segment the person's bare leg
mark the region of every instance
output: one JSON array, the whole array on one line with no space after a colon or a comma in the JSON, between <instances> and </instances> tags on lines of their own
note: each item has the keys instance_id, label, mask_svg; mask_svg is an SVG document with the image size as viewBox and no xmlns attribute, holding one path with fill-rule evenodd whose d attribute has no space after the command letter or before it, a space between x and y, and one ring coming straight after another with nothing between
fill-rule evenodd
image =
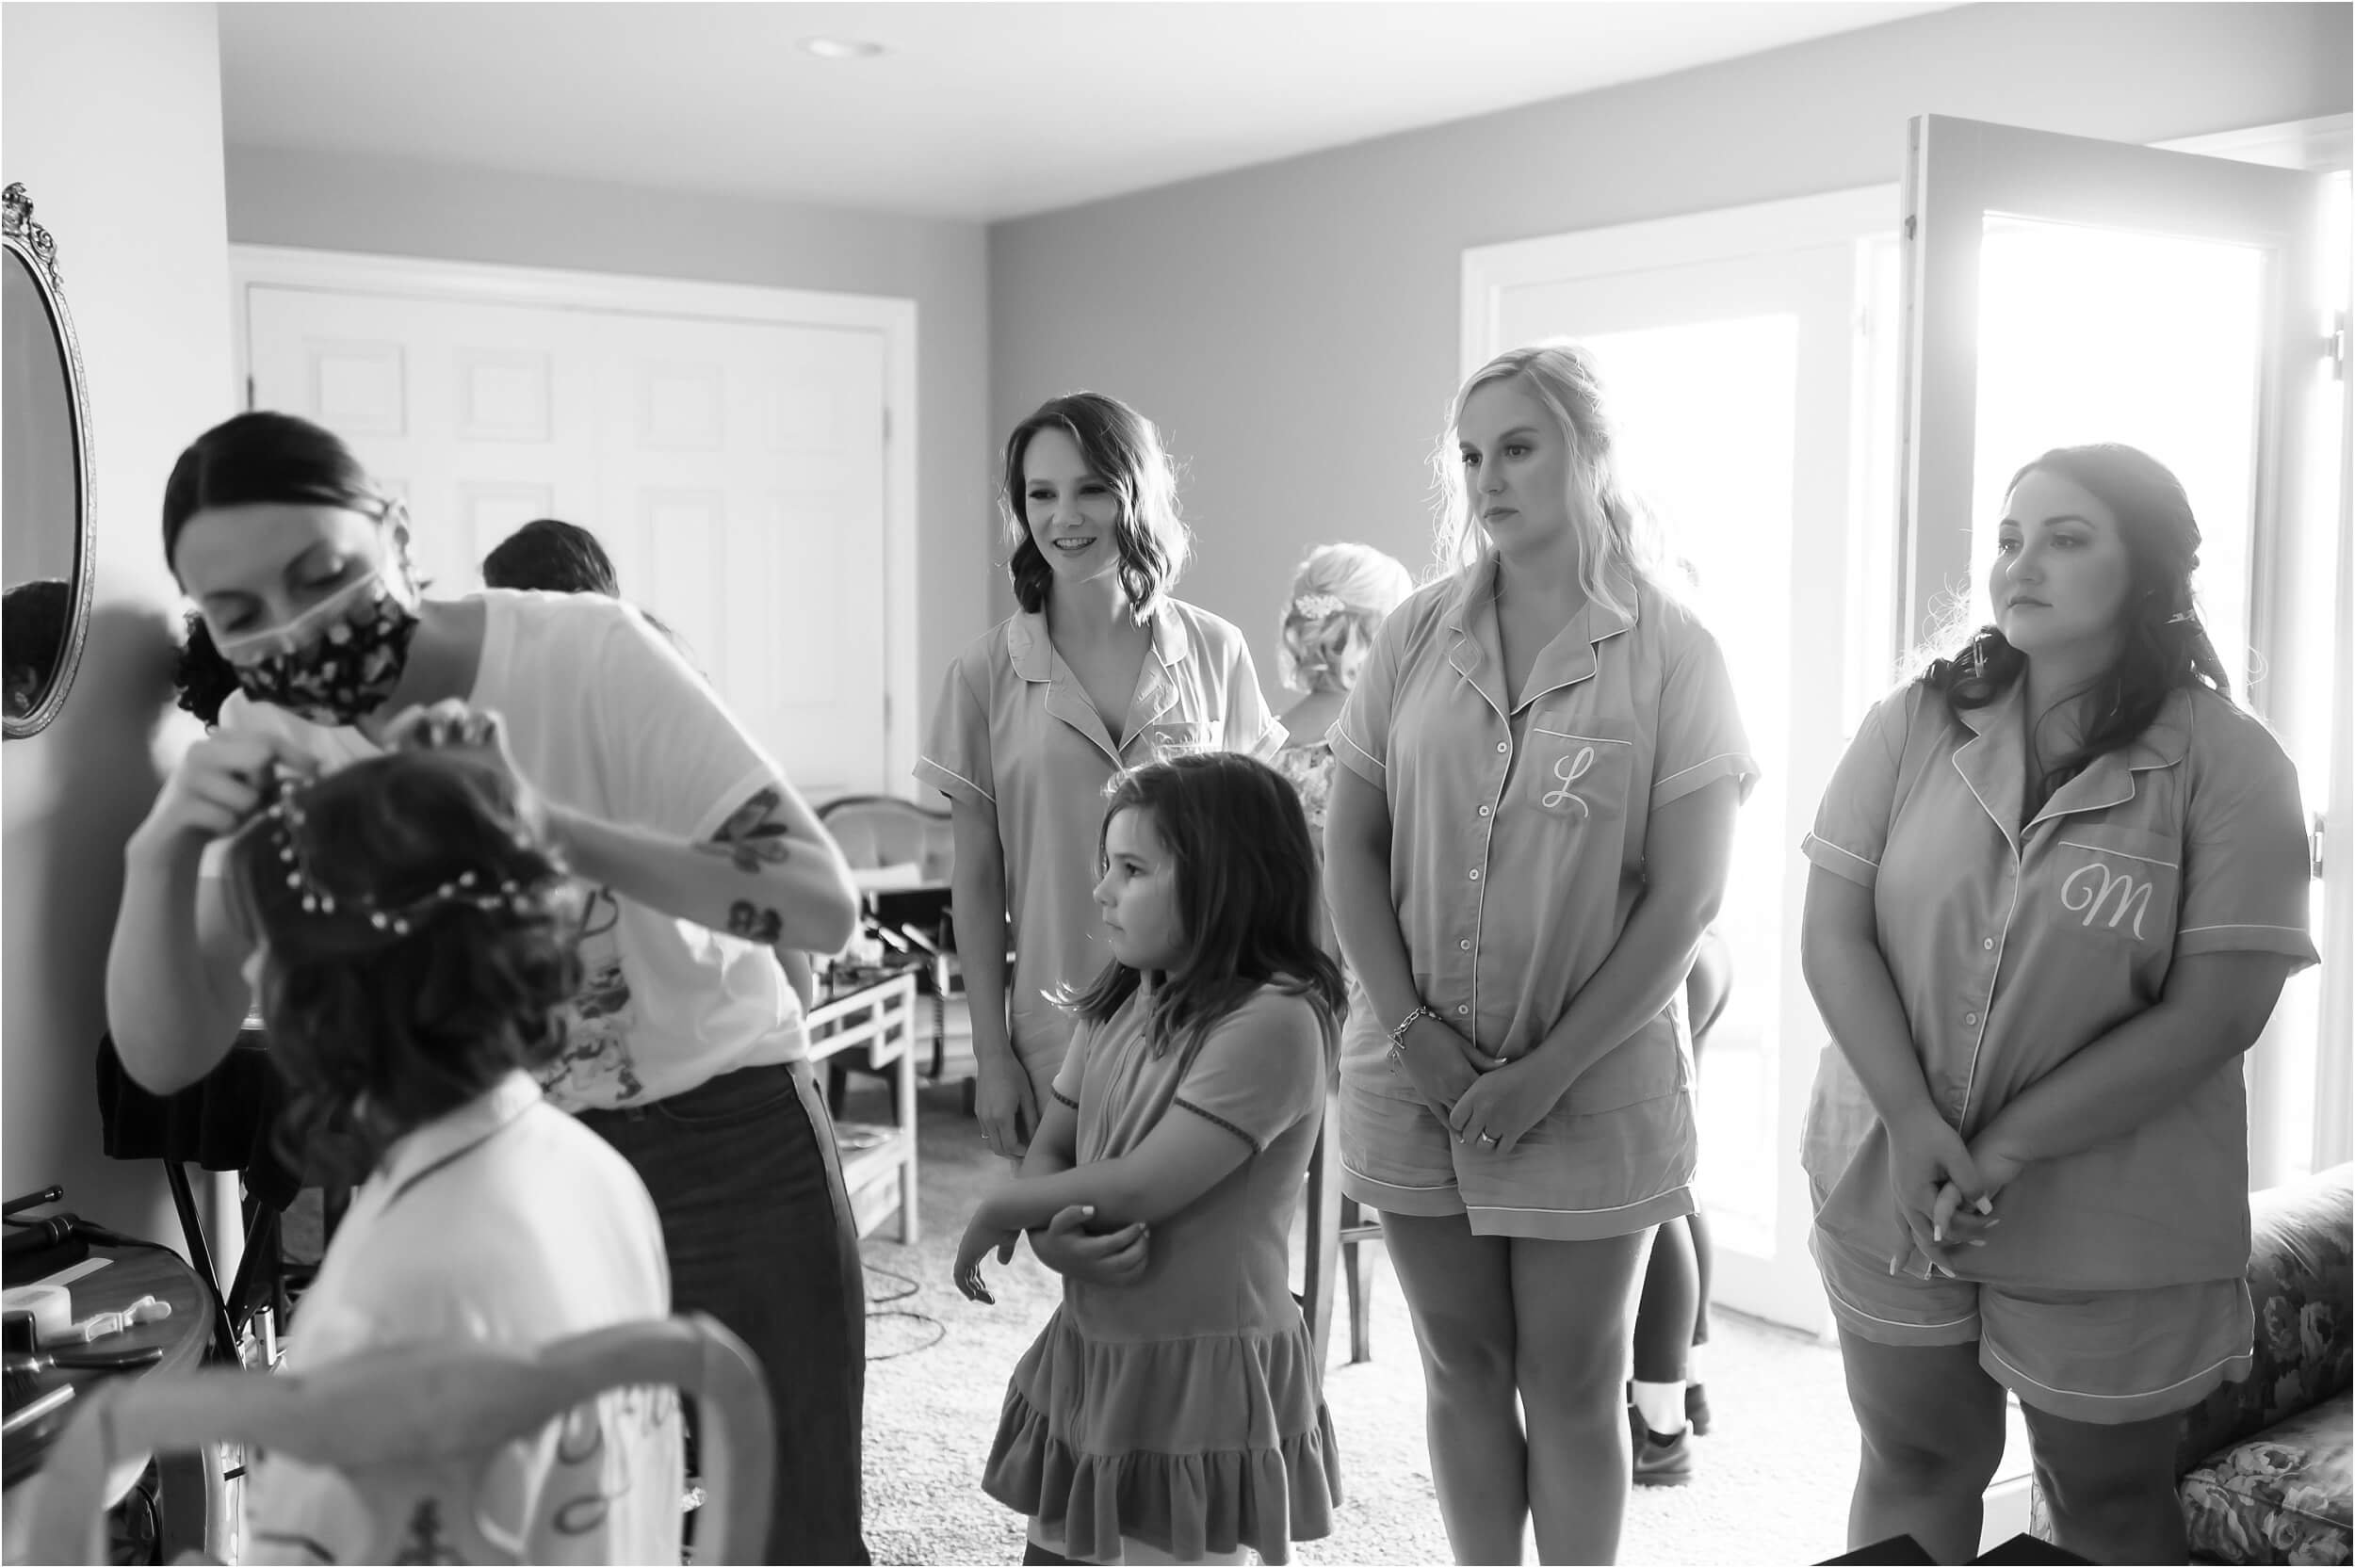
<instances>
[{"instance_id":1,"label":"person's bare leg","mask_svg":"<svg viewBox=\"0 0 2355 1568\"><path fill-rule=\"evenodd\" d=\"M1452 1549L1460 1564L1519 1563L1529 1503L1525 1479L1527 1450L1517 1403L1514 1306L1508 1239L1473 1236L1467 1216L1423 1217L1383 1214L1384 1242L1412 1314L1425 1381L1427 1434L1433 1477Z\"/></svg>"},{"instance_id":2,"label":"person's bare leg","mask_svg":"<svg viewBox=\"0 0 2355 1568\"><path fill-rule=\"evenodd\" d=\"M1517 1337L1515 1370L1527 1424L1529 1501L1541 1563L1607 1563L1616 1560L1631 1468L1630 1435L1622 1385L1628 1366L1630 1298L1650 1233L1584 1241L1549 1241L1518 1237L1512 1240L1512 1285Z\"/></svg>"},{"instance_id":3,"label":"person's bare leg","mask_svg":"<svg viewBox=\"0 0 2355 1568\"><path fill-rule=\"evenodd\" d=\"M2006 1392L1979 1365L1976 1342L1944 1346L1890 1346L1863 1339L1843 1326L1840 1340L1848 1392L1860 1431L1860 1460L1850 1512L1848 1545L1852 1549L1908 1534L1939 1563L1963 1563L1976 1559L1983 1522L1983 1496L2003 1456Z\"/></svg>"},{"instance_id":4,"label":"person's bare leg","mask_svg":"<svg viewBox=\"0 0 2355 1568\"><path fill-rule=\"evenodd\" d=\"M2056 1541L2064 1548L2096 1563L2184 1563L2188 1550L2173 1466L2182 1423L2180 1412L2134 1423L2102 1425L2070 1420L2023 1403L2038 1485L2049 1509Z\"/></svg>"}]
</instances>

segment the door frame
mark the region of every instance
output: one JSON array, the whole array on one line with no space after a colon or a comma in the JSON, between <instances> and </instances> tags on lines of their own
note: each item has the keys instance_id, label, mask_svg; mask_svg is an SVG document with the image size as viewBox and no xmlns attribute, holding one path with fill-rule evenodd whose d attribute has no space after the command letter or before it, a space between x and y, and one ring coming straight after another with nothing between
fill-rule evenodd
<instances>
[{"instance_id":1,"label":"door frame","mask_svg":"<svg viewBox=\"0 0 2355 1568\"><path fill-rule=\"evenodd\" d=\"M905 787L917 756L919 701L918 660L918 305L912 299L893 297L264 245L230 245L236 407L252 403L251 294L257 287L382 296L446 302L529 306L599 314L651 315L876 331L884 342L884 420L885 778Z\"/></svg>"}]
</instances>

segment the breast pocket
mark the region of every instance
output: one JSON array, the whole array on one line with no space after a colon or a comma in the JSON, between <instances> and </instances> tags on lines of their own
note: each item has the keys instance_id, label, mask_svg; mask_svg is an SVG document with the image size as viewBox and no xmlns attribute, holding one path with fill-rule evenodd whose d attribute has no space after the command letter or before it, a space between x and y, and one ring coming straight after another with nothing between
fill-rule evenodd
<instances>
[{"instance_id":1,"label":"breast pocket","mask_svg":"<svg viewBox=\"0 0 2355 1568\"><path fill-rule=\"evenodd\" d=\"M1224 732L1223 722L1213 719L1207 721L1177 720L1148 724L1133 738L1133 754L1128 759L1133 764L1162 761L1177 756L1220 750Z\"/></svg>"},{"instance_id":2,"label":"breast pocket","mask_svg":"<svg viewBox=\"0 0 2355 1568\"><path fill-rule=\"evenodd\" d=\"M2065 933L2082 932L2096 941L2163 951L2172 949L2181 873L2176 841L2158 834L2114 826L2062 826L2055 839L2055 885L2048 894L2057 907L2046 912Z\"/></svg>"},{"instance_id":3,"label":"breast pocket","mask_svg":"<svg viewBox=\"0 0 2355 1568\"><path fill-rule=\"evenodd\" d=\"M1623 739L1533 725L1522 748L1518 792L1520 805L1533 815L1556 821L1568 830L1582 829L1595 820L1614 822L1625 819L1632 769L1632 745Z\"/></svg>"}]
</instances>

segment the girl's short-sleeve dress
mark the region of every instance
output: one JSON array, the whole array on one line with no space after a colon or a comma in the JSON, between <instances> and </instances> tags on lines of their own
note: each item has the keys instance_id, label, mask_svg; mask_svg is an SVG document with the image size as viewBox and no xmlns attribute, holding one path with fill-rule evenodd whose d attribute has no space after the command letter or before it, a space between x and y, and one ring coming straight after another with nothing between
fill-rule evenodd
<instances>
[{"instance_id":1,"label":"girl's short-sleeve dress","mask_svg":"<svg viewBox=\"0 0 2355 1568\"><path fill-rule=\"evenodd\" d=\"M1290 1542L1325 1537L1340 1493L1338 1452L1306 1321L1288 1286L1288 1231L1324 1107L1324 1057L1317 1016L1304 998L1267 986L1217 1026L1188 1059L1174 1046L1156 1055L1145 1030L1146 988L1101 1026L1081 1026L1052 1091L1077 1112L1076 1154L1081 1165L1131 1153L1166 1115L1202 1116L1250 1146L1245 1161L1185 1209L1153 1226L1145 1272L1123 1287L1067 1280L1062 1305L1015 1369L983 1484L990 1495L1061 1533L1064 1554L1086 1559L1117 1553L1124 1534L1184 1560L1249 1547L1270 1564L1288 1561Z\"/></svg>"}]
</instances>

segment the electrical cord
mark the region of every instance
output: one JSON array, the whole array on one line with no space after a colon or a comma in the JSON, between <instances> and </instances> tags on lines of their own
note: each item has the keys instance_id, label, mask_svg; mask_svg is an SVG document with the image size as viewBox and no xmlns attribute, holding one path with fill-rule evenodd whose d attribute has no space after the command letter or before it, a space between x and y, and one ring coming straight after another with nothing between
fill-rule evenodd
<instances>
[{"instance_id":1,"label":"electrical cord","mask_svg":"<svg viewBox=\"0 0 2355 1568\"><path fill-rule=\"evenodd\" d=\"M869 1265L865 1271L869 1276L880 1276L901 1286L885 1294L868 1294L866 1317L869 1322L882 1318L909 1319L931 1330L930 1335L919 1342L895 1350L881 1352L869 1351L865 1359L869 1363L898 1359L932 1349L945 1340L945 1324L930 1314L911 1309L892 1307L889 1303L906 1300L916 1295L920 1288L917 1281L894 1270Z\"/></svg>"}]
</instances>

